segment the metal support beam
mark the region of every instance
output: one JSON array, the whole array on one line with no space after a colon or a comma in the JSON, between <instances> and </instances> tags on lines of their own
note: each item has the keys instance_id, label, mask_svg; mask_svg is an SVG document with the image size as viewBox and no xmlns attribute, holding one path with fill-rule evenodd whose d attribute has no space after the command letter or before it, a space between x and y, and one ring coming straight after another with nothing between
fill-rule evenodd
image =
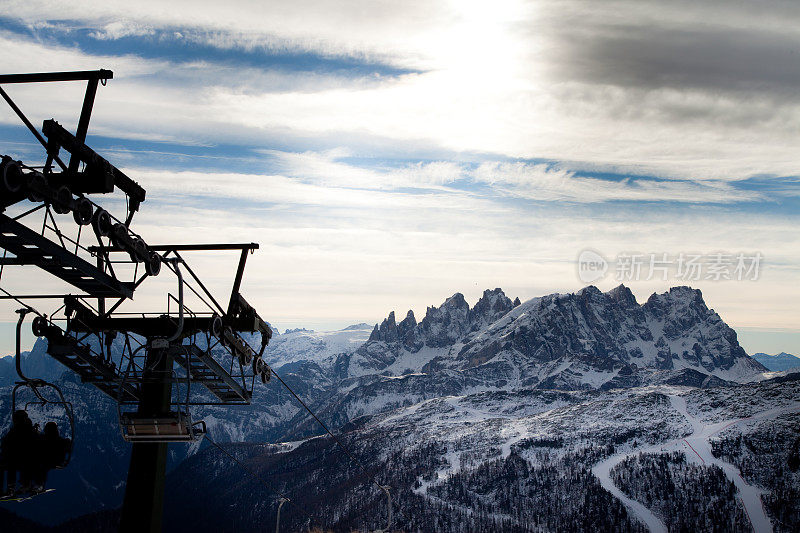
<instances>
[{"instance_id":1,"label":"metal support beam","mask_svg":"<svg viewBox=\"0 0 800 533\"><path fill-rule=\"evenodd\" d=\"M104 273L81 257L76 255L36 232L3 214L0 214L0 247L15 255L17 260L29 265L35 265L93 296L123 297L132 298L133 290L130 284L118 280Z\"/></svg>"},{"instance_id":2,"label":"metal support beam","mask_svg":"<svg viewBox=\"0 0 800 533\"><path fill-rule=\"evenodd\" d=\"M176 326L175 322L168 316L149 317L99 317L93 314L91 316L81 315L79 319L72 320L69 325L72 331L83 333L92 333L96 331L125 331L147 337L154 336L165 337L174 333ZM212 316L201 316L197 317L187 316L184 320L182 337L186 337L201 331L208 331L212 323Z\"/></svg>"},{"instance_id":3,"label":"metal support beam","mask_svg":"<svg viewBox=\"0 0 800 533\"><path fill-rule=\"evenodd\" d=\"M228 314L232 314L238 297L244 270L246 263L248 251L247 249L242 249L238 266L237 271L231 291L228 309Z\"/></svg>"},{"instance_id":4,"label":"metal support beam","mask_svg":"<svg viewBox=\"0 0 800 533\"><path fill-rule=\"evenodd\" d=\"M160 533L163 511L164 489L167 457L167 443L133 443L132 451L120 524L120 533ZM163 379L159 382L143 382L140 403L137 411L139 415L156 417L170 412L170 402L172 383L170 379ZM154 377L166 375L172 368L172 358L167 349L148 350L146 366L153 369L148 372Z\"/></svg>"},{"instance_id":5,"label":"metal support beam","mask_svg":"<svg viewBox=\"0 0 800 533\"><path fill-rule=\"evenodd\" d=\"M113 71L100 69L91 71L54 72L44 73L9 74L0 75L0 84L36 83L41 82L87 81L87 87L76 135L79 140L85 141L97 89L98 82L102 80L104 84L109 79L113 79ZM50 154L47 143L42 136L33 126L27 118L1 87L0 94L14 111L20 119L48 152L48 167L52 156L62 169L66 171L67 167L56 154ZM73 154L69 164L69 169L74 172L77 168L79 162Z\"/></svg>"},{"instance_id":6,"label":"metal support beam","mask_svg":"<svg viewBox=\"0 0 800 533\"><path fill-rule=\"evenodd\" d=\"M42 145L47 151L48 147L47 142L20 109L2 88L0 88L0 94L22 122ZM57 155L52 155L55 160L63 170L67 169L66 165L63 162Z\"/></svg>"},{"instance_id":7,"label":"metal support beam","mask_svg":"<svg viewBox=\"0 0 800 533\"><path fill-rule=\"evenodd\" d=\"M146 192L141 186L89 147L80 139L70 133L54 120L44 120L42 131L49 141L63 148L72 155L71 161L81 161L87 164L87 168L91 166L93 174L98 172L111 175L113 184L129 195L132 204L136 203L136 210L131 205L131 210L136 211L139 204L145 200Z\"/></svg>"},{"instance_id":8,"label":"metal support beam","mask_svg":"<svg viewBox=\"0 0 800 533\"><path fill-rule=\"evenodd\" d=\"M81 297L87 297L88 295L57 294L56 294L20 294L16 295L0 295L0 300L11 299L59 299L59 300L72 296L80 298Z\"/></svg>"},{"instance_id":9,"label":"metal support beam","mask_svg":"<svg viewBox=\"0 0 800 533\"><path fill-rule=\"evenodd\" d=\"M210 354L193 344L182 346L178 349L173 351L175 361L189 372L192 380L205 386L212 394L225 403L237 403L248 404L251 399L251 393L240 385L236 381Z\"/></svg>"},{"instance_id":10,"label":"metal support beam","mask_svg":"<svg viewBox=\"0 0 800 533\"><path fill-rule=\"evenodd\" d=\"M98 84L98 78L88 80L83 104L75 136L80 142L85 142L86 137L97 90ZM73 153L70 158L69 167L69 172L77 172L80 161L77 155Z\"/></svg>"},{"instance_id":11,"label":"metal support beam","mask_svg":"<svg viewBox=\"0 0 800 533\"><path fill-rule=\"evenodd\" d=\"M97 267L101 272L105 273L105 261L106 259L102 253L98 253L96 257L96 263ZM105 314L106 310L105 302L105 298L101 297L98 297L97 302L97 307L99 315L102 316Z\"/></svg>"},{"instance_id":12,"label":"metal support beam","mask_svg":"<svg viewBox=\"0 0 800 533\"><path fill-rule=\"evenodd\" d=\"M228 243L212 244L178 244L156 245L148 245L149 249L158 252L183 251L208 251L231 250L254 250L259 249L259 244L255 243ZM104 249L109 252L126 252L126 250L117 246L106 246ZM88 250L92 252L99 251L101 248L97 246L89 246Z\"/></svg>"},{"instance_id":13,"label":"metal support beam","mask_svg":"<svg viewBox=\"0 0 800 533\"><path fill-rule=\"evenodd\" d=\"M11 74L0 75L0 84L20 83L43 82L77 81L82 80L102 80L113 79L113 72L109 70L99 69L100 70L84 71L58 72L41 73Z\"/></svg>"},{"instance_id":14,"label":"metal support beam","mask_svg":"<svg viewBox=\"0 0 800 533\"><path fill-rule=\"evenodd\" d=\"M220 312L220 313L224 315L225 311L210 292L205 285L199 278L191 268L183 259L180 255L177 250L171 250L176 256L182 262L184 267L204 292L206 295L213 303Z\"/></svg>"}]
</instances>

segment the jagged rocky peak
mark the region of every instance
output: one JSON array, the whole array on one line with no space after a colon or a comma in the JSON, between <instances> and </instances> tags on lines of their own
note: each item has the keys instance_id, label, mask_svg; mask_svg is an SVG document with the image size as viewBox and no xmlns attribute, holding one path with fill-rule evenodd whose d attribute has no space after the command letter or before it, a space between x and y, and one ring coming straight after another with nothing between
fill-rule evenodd
<instances>
[{"instance_id":1,"label":"jagged rocky peak","mask_svg":"<svg viewBox=\"0 0 800 533\"><path fill-rule=\"evenodd\" d=\"M474 327L478 325L477 323L490 324L502 316L515 307L515 305L504 293L499 287L492 290L486 289L482 296L471 310L470 321Z\"/></svg>"},{"instance_id":2,"label":"jagged rocky peak","mask_svg":"<svg viewBox=\"0 0 800 533\"><path fill-rule=\"evenodd\" d=\"M446 299L443 303L439 308L431 307L428 308L428 312L426 312L426 317L430 311L453 309L455 310L464 309L469 309L469 305L467 303L463 294L458 292L452 296Z\"/></svg>"},{"instance_id":3,"label":"jagged rocky peak","mask_svg":"<svg viewBox=\"0 0 800 533\"><path fill-rule=\"evenodd\" d=\"M371 341L380 341L388 343L401 343L410 350L418 350L424 344L420 341L417 329L418 325L413 311L409 310L405 318L397 324L394 311L391 311L389 315L380 325L376 324L368 340Z\"/></svg>"},{"instance_id":4,"label":"jagged rocky peak","mask_svg":"<svg viewBox=\"0 0 800 533\"><path fill-rule=\"evenodd\" d=\"M634 295L630 289L623 284L620 285L605 293L622 307L627 308L632 308L639 305Z\"/></svg>"},{"instance_id":5,"label":"jagged rocky peak","mask_svg":"<svg viewBox=\"0 0 800 533\"><path fill-rule=\"evenodd\" d=\"M376 341L378 340L388 342L396 342L398 339L397 330L397 326L395 318L395 312L391 311L388 316L380 325L376 324L369 338L370 341Z\"/></svg>"},{"instance_id":6,"label":"jagged rocky peak","mask_svg":"<svg viewBox=\"0 0 800 533\"><path fill-rule=\"evenodd\" d=\"M422 348L424 341L421 337L415 316L412 310L409 310L405 319L398 324L398 336L400 341L407 350L414 352Z\"/></svg>"},{"instance_id":7,"label":"jagged rocky peak","mask_svg":"<svg viewBox=\"0 0 800 533\"><path fill-rule=\"evenodd\" d=\"M415 327L417 324L413 310L409 310L407 313L406 318L402 320L398 326L402 329L407 329Z\"/></svg>"},{"instance_id":8,"label":"jagged rocky peak","mask_svg":"<svg viewBox=\"0 0 800 533\"><path fill-rule=\"evenodd\" d=\"M658 318L663 318L668 314L685 313L689 312L697 316L705 315L709 312L702 295L702 291L686 286L671 287L668 292L659 294L654 292L643 306L649 313Z\"/></svg>"},{"instance_id":9,"label":"jagged rocky peak","mask_svg":"<svg viewBox=\"0 0 800 533\"><path fill-rule=\"evenodd\" d=\"M462 293L455 293L439 307L428 307L426 315L419 324L422 335L425 339L425 344L432 347L441 347L452 345L470 331L469 313L470 309Z\"/></svg>"},{"instance_id":10,"label":"jagged rocky peak","mask_svg":"<svg viewBox=\"0 0 800 533\"><path fill-rule=\"evenodd\" d=\"M693 289L686 286L672 287L668 292L659 294L653 293L642 307L644 311L650 318L663 323L663 335L668 340L674 340L684 335L687 330L699 327L716 327L721 335L730 343L736 343L736 333L726 325L715 311L707 307L699 289Z\"/></svg>"},{"instance_id":11,"label":"jagged rocky peak","mask_svg":"<svg viewBox=\"0 0 800 533\"><path fill-rule=\"evenodd\" d=\"M456 293L444 301L439 307L431 306L427 308L425 316L419 323L410 309L402 322L396 323L394 311L380 325L376 325L369 340L390 343L400 343L408 350L414 352L426 345L432 347L443 347L452 345L462 339L471 332L479 330L498 319L519 304L519 299L513 303L500 288L485 290L482 296L471 309L462 293Z\"/></svg>"},{"instance_id":12,"label":"jagged rocky peak","mask_svg":"<svg viewBox=\"0 0 800 533\"><path fill-rule=\"evenodd\" d=\"M718 369L729 370L737 367L757 371L763 371L764 367L748 357L739 344L736 332L726 324L714 310L707 307L700 290L685 286L672 287L667 293L653 294L642 307L647 315L661 326L663 344L671 344L690 335L698 341L682 354L684 359L707 370Z\"/></svg>"}]
</instances>

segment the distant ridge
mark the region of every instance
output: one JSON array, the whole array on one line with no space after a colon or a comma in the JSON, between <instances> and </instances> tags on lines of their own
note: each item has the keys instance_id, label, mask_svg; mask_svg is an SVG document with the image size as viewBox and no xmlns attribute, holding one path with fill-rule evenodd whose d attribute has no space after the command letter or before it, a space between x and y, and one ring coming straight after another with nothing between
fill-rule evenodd
<instances>
[{"instance_id":1,"label":"distant ridge","mask_svg":"<svg viewBox=\"0 0 800 533\"><path fill-rule=\"evenodd\" d=\"M771 355L764 353L757 353L750 356L771 371L783 371L795 368L800 368L800 358L791 354L784 352L782 352L776 355Z\"/></svg>"}]
</instances>

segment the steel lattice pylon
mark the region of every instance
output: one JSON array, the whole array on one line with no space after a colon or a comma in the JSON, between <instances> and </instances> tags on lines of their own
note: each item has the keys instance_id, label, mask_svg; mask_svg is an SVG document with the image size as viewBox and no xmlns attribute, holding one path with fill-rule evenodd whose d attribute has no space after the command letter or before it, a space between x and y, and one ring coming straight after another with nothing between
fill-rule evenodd
<instances>
[{"instance_id":1,"label":"steel lattice pylon","mask_svg":"<svg viewBox=\"0 0 800 533\"><path fill-rule=\"evenodd\" d=\"M48 354L117 402L122 436L134 443L122 516L122 531L156 531L160 529L167 443L201 439L205 424L193 421L188 406L206 404L240 405L250 403L256 380L268 382L271 371L261 356L273 332L239 292L247 256L258 248L258 244L187 244L151 245L131 229L132 219L147 195L141 186L84 143L98 86L113 78L111 70L90 71L0 75L0 94L44 148L44 165L32 165L3 154L0 167L0 299L14 299L36 315L32 322L33 333L48 340ZM40 133L1 86L5 84L82 81L88 82L76 133L72 134L54 120L45 120ZM227 305L222 307L183 256L208 251L234 251L240 254ZM119 310L147 280L168 271L176 275L178 296L168 294L166 309L132 315ZM57 277L77 291L69 294L27 294L2 288L5 268L35 268ZM125 194L125 214L117 217L94 201L100 195L113 195L118 192ZM248 344L243 332L260 333L260 348L256 350ZM189 290L202 305L202 309L190 309L183 296ZM36 308L54 301L58 307L45 313ZM67 164L59 157L62 152L70 155Z\"/></svg>"}]
</instances>

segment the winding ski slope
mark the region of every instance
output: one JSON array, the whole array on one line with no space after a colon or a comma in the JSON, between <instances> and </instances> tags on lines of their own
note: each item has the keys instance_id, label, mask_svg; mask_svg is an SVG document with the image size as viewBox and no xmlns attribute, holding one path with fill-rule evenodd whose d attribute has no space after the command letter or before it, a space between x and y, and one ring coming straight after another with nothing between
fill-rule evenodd
<instances>
[{"instance_id":1,"label":"winding ski slope","mask_svg":"<svg viewBox=\"0 0 800 533\"><path fill-rule=\"evenodd\" d=\"M795 402L792 406L769 409L745 418L730 419L708 425L688 412L685 397L675 394L668 394L671 406L688 420L692 427L692 433L687 436L667 442L614 455L595 465L592 469L593 474L598 478L602 486L621 501L632 513L634 517L644 524L654 533L667 533L667 528L661 519L641 503L628 497L614 484L609 473L615 466L631 456L644 453L659 453L677 450L682 451L691 459L695 457L703 464L713 464L719 466L736 487L749 519L756 533L772 533L772 525L763 508L761 497L765 491L744 481L736 467L713 456L709 439L724 430L734 425L748 421L775 417L781 414L800 410L800 402Z\"/></svg>"}]
</instances>

